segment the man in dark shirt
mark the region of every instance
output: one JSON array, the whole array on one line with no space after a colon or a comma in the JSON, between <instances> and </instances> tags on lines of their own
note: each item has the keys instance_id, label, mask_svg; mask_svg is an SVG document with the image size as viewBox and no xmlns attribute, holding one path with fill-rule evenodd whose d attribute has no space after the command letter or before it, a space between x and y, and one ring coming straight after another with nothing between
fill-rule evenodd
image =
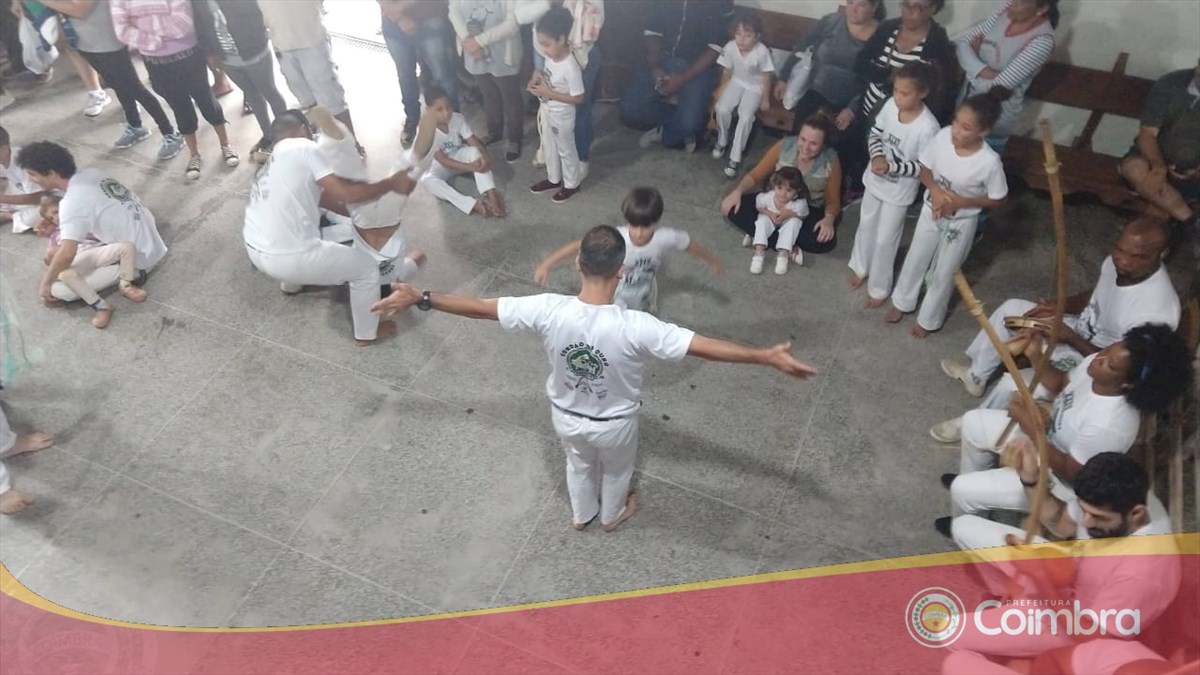
<instances>
[{"instance_id":1,"label":"man in dark shirt","mask_svg":"<svg viewBox=\"0 0 1200 675\"><path fill-rule=\"evenodd\" d=\"M382 15L382 33L397 70L405 117L401 143L407 148L414 138L421 113L420 100L421 93L417 73L418 61L428 70L434 83L448 94L453 110L458 111L456 68L456 56L453 50L452 33L447 14L447 3L443 0L429 0L418 2L411 0L378 0Z\"/></svg>"},{"instance_id":2,"label":"man in dark shirt","mask_svg":"<svg viewBox=\"0 0 1200 675\"><path fill-rule=\"evenodd\" d=\"M645 32L647 68L636 75L624 91L621 102L622 119L627 126L648 130L639 142L643 148L660 141L665 147L695 149L698 135L704 130L712 94L718 80L719 69L715 64L720 51L729 40L729 24L733 14L732 0L657 0L650 8Z\"/></svg>"},{"instance_id":3,"label":"man in dark shirt","mask_svg":"<svg viewBox=\"0 0 1200 675\"><path fill-rule=\"evenodd\" d=\"M1151 90L1135 143L1120 165L1120 172L1143 198L1178 222L1191 227L1198 260L1200 260L1200 229L1194 209L1190 206L1200 199L1200 62L1196 68L1171 72L1158 80Z\"/></svg>"}]
</instances>

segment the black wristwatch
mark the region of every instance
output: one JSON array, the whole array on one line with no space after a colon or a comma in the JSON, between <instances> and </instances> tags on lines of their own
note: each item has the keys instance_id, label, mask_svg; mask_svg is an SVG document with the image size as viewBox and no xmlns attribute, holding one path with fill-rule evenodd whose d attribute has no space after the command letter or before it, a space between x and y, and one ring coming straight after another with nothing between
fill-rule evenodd
<instances>
[{"instance_id":1,"label":"black wristwatch","mask_svg":"<svg viewBox=\"0 0 1200 675\"><path fill-rule=\"evenodd\" d=\"M423 290L421 296L421 297L416 306L420 311L428 311L432 309L431 296L431 292L428 290Z\"/></svg>"}]
</instances>

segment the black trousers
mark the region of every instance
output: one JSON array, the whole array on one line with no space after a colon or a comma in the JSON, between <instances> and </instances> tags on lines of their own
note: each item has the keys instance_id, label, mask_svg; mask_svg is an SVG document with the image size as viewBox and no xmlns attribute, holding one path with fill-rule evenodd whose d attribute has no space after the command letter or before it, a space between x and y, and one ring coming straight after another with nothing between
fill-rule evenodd
<instances>
[{"instance_id":1,"label":"black trousers","mask_svg":"<svg viewBox=\"0 0 1200 675\"><path fill-rule=\"evenodd\" d=\"M142 127L139 105L150 115L163 135L174 134L174 128L159 101L143 84L135 68L128 50L123 49L105 53L79 52L82 56L97 72L103 80L104 85L113 89L125 113L127 123L134 127Z\"/></svg>"},{"instance_id":2,"label":"black trousers","mask_svg":"<svg viewBox=\"0 0 1200 675\"><path fill-rule=\"evenodd\" d=\"M144 59L152 87L168 104L174 113L179 132L185 135L194 134L198 128L197 107L206 120L214 126L224 125L227 121L209 86L206 58L198 48L192 48L181 58L167 56L165 62L148 56Z\"/></svg>"}]
</instances>

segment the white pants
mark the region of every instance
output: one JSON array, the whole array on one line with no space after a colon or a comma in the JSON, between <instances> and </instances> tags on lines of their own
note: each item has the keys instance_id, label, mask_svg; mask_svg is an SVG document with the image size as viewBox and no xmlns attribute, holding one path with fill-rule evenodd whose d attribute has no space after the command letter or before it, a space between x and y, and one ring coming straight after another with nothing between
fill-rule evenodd
<instances>
[{"instance_id":1,"label":"white pants","mask_svg":"<svg viewBox=\"0 0 1200 675\"><path fill-rule=\"evenodd\" d=\"M97 292L104 290L117 284L120 278L119 265L111 264L102 267L89 269L86 274L79 272L80 279L86 286ZM73 302L81 299L80 295L60 281L55 281L50 289L52 297L65 302Z\"/></svg>"},{"instance_id":2,"label":"white pants","mask_svg":"<svg viewBox=\"0 0 1200 675\"><path fill-rule=\"evenodd\" d=\"M995 369L1002 365L1002 361L984 330L980 330L965 352L971 359L971 373L978 380L982 382L987 380ZM1036 303L1021 299L1009 299L1000 305L990 316L989 321L1002 341L1008 341L1015 333L1004 326L1004 318L1012 316L1022 316L1035 307ZM1058 344L1052 358L1057 369L1068 371L1082 361L1082 355L1067 345ZM1078 316L1064 316L1064 324L1074 330L1078 329Z\"/></svg>"},{"instance_id":3,"label":"white pants","mask_svg":"<svg viewBox=\"0 0 1200 675\"><path fill-rule=\"evenodd\" d=\"M730 148L730 161L740 162L761 101L763 92L760 84L749 85L740 81L735 78L731 78L722 92L715 105L715 111L718 129L718 146ZM738 120L731 144L729 140L729 129L735 108L738 113Z\"/></svg>"},{"instance_id":4,"label":"white pants","mask_svg":"<svg viewBox=\"0 0 1200 675\"><path fill-rule=\"evenodd\" d=\"M656 278L652 278L649 285L630 286L625 284L623 277L616 289L614 297L614 304L623 309L643 311L652 314L657 314L657 295L658 295Z\"/></svg>"},{"instance_id":5,"label":"white pants","mask_svg":"<svg viewBox=\"0 0 1200 675\"><path fill-rule=\"evenodd\" d=\"M566 457L566 475L574 522L578 524L587 523L599 514L601 524L610 524L618 520L623 512L636 459L638 440L638 426L636 414L622 419L600 422L572 415L552 407L552 423L563 444Z\"/></svg>"},{"instance_id":6,"label":"white pants","mask_svg":"<svg viewBox=\"0 0 1200 675\"><path fill-rule=\"evenodd\" d=\"M544 104L547 109L544 115L539 115L539 132L545 157L548 180L553 183L562 183L567 189L577 189L582 179L580 162L574 136L575 118L575 106L569 106L565 109L560 109L556 103Z\"/></svg>"},{"instance_id":7,"label":"white pants","mask_svg":"<svg viewBox=\"0 0 1200 675\"><path fill-rule=\"evenodd\" d=\"M377 336L379 317L371 312L370 308L379 298L379 266L375 259L360 248L318 240L307 252L279 255L263 253L247 247L248 256L256 268L271 277L286 284L328 286L348 283L354 335L358 340L374 340Z\"/></svg>"},{"instance_id":8,"label":"white pants","mask_svg":"<svg viewBox=\"0 0 1200 675\"><path fill-rule=\"evenodd\" d=\"M909 207L884 202L867 190L862 197L859 224L849 262L849 266L858 277L867 279L868 296L876 300L884 300L891 294L895 260L902 236L905 216Z\"/></svg>"},{"instance_id":9,"label":"white pants","mask_svg":"<svg viewBox=\"0 0 1200 675\"><path fill-rule=\"evenodd\" d=\"M915 310L922 285L926 285L926 292L917 319L918 324L927 331L939 330L943 325L950 297L954 290L953 276L968 256L972 246L977 222L977 216L935 221L927 203L922 209L909 249L892 295L892 302L895 308L906 313Z\"/></svg>"},{"instance_id":10,"label":"white pants","mask_svg":"<svg viewBox=\"0 0 1200 675\"><path fill-rule=\"evenodd\" d=\"M476 203L476 198L465 195L457 191L448 183L459 173L435 160L420 181L430 192L440 199L449 202L464 214L470 214ZM464 163L471 163L479 159L482 155L476 147L465 145L454 151L449 158ZM488 171L473 173L478 192L481 196L495 187L493 174Z\"/></svg>"},{"instance_id":11,"label":"white pants","mask_svg":"<svg viewBox=\"0 0 1200 675\"><path fill-rule=\"evenodd\" d=\"M40 206L14 206L4 205L1 210L11 213L12 217L12 231L17 234L32 230L41 219ZM24 194L10 188L5 194Z\"/></svg>"},{"instance_id":12,"label":"white pants","mask_svg":"<svg viewBox=\"0 0 1200 675\"><path fill-rule=\"evenodd\" d=\"M12 449L17 439L17 435L11 428L4 413L2 408L0 408L0 458L6 456ZM0 495L11 489L11 482L9 474L2 461L0 461Z\"/></svg>"},{"instance_id":13,"label":"white pants","mask_svg":"<svg viewBox=\"0 0 1200 675\"><path fill-rule=\"evenodd\" d=\"M788 218L778 229L778 235L776 249L790 253L795 243L802 225L802 220L798 218ZM753 242L755 246L767 246L769 238L776 228L772 221L766 215L760 214L755 222L755 233Z\"/></svg>"},{"instance_id":14,"label":"white pants","mask_svg":"<svg viewBox=\"0 0 1200 675\"><path fill-rule=\"evenodd\" d=\"M375 285L381 285L399 281L403 281L413 276L417 270L417 264L411 259L406 257L407 249L406 241L398 227L381 249L376 249L363 239L356 228L353 233L353 246L367 253L377 262L379 276Z\"/></svg>"},{"instance_id":15,"label":"white pants","mask_svg":"<svg viewBox=\"0 0 1200 675\"><path fill-rule=\"evenodd\" d=\"M976 410L967 411L962 420L959 475L950 486L953 515L970 514L993 509L1016 510L1027 510L1029 505L1015 468L996 468L1000 458L994 444L1009 422L1008 413L1002 410ZM1008 439L1024 437L1019 428L1014 428Z\"/></svg>"}]
</instances>

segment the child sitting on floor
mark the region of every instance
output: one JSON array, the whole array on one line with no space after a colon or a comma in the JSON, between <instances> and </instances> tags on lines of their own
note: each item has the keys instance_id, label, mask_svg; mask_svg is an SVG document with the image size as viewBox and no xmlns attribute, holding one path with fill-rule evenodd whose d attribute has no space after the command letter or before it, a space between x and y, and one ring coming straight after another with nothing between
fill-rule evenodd
<instances>
[{"instance_id":1,"label":"child sitting on floor","mask_svg":"<svg viewBox=\"0 0 1200 675\"><path fill-rule=\"evenodd\" d=\"M471 129L463 115L453 111L448 94L440 89L431 86L425 93L428 109L436 120L433 163L419 181L439 199L449 202L463 213L480 215L486 218L506 216L505 208L496 187L487 150ZM448 181L462 173L473 173L480 199L459 193Z\"/></svg>"},{"instance_id":2,"label":"child sitting on floor","mask_svg":"<svg viewBox=\"0 0 1200 675\"><path fill-rule=\"evenodd\" d=\"M755 222L755 233L753 240L755 251L750 268L751 274L761 274L763 267L765 250L771 235L778 229L775 273L781 275L786 273L790 254L802 226L803 218L808 215L807 192L802 175L798 169L784 166L771 176L771 189L761 192L756 199L756 205L759 215Z\"/></svg>"}]
</instances>

